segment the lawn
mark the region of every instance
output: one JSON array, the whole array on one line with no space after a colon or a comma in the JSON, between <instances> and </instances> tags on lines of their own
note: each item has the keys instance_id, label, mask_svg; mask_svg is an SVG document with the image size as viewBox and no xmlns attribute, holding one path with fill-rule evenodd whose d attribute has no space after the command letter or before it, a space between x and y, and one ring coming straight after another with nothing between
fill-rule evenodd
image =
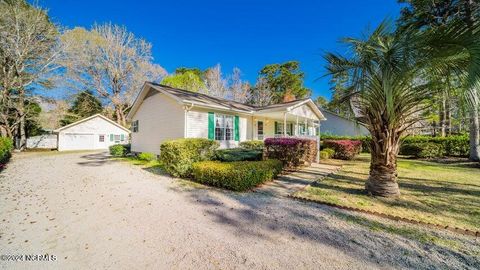
<instances>
[{"instance_id":1,"label":"lawn","mask_svg":"<svg viewBox=\"0 0 480 270\"><path fill-rule=\"evenodd\" d=\"M456 161L448 162L439 162L420 160L413 160L400 158L398 162L398 179L402 196L394 199L371 197L364 190L364 183L368 176L370 155L364 154L351 161L342 161L332 160L327 162L341 163L343 167L339 172L316 182L302 191L296 193L295 195L320 201L339 205L359 208L421 221L480 231L480 167L478 163Z\"/></svg>"}]
</instances>

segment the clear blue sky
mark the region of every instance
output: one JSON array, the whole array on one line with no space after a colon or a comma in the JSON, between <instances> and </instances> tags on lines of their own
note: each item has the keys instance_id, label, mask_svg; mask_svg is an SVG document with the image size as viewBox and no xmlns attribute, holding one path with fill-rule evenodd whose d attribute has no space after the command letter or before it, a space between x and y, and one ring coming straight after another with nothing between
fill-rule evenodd
<instances>
[{"instance_id":1,"label":"clear blue sky","mask_svg":"<svg viewBox=\"0 0 480 270\"><path fill-rule=\"evenodd\" d=\"M325 51L345 51L338 41L343 36L360 36L368 27L373 28L386 17L394 18L398 16L400 7L396 0L346 0L318 1L295 0L291 1L277 0L154 1L56 0L38 0L41 6L48 9L50 15L55 22L70 28L81 26L88 28L93 24L109 22L126 26L129 31L153 44L154 61L171 73L179 66L206 68L220 63L224 73L230 73L233 67L238 67L242 70L244 79L254 82L258 72L264 65L292 60L300 60L301 68L306 74L305 85L313 90L313 97L320 95L331 97L327 78L316 80L324 74L322 55Z\"/></svg>"}]
</instances>

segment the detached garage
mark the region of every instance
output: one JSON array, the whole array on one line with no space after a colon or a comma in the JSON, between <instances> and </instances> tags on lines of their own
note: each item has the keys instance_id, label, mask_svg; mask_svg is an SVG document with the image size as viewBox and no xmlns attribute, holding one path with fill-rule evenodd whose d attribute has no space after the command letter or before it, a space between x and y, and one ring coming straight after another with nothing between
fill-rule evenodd
<instances>
[{"instance_id":1,"label":"detached garage","mask_svg":"<svg viewBox=\"0 0 480 270\"><path fill-rule=\"evenodd\" d=\"M109 146L116 144L123 144L128 143L129 130L100 114L97 114L92 116L55 130L58 135L58 151L79 150L85 150L108 149Z\"/></svg>"}]
</instances>

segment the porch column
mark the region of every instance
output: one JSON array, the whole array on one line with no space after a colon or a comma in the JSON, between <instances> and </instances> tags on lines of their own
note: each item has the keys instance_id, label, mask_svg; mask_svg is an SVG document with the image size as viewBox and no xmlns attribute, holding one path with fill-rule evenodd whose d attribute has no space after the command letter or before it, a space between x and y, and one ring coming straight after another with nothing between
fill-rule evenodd
<instances>
[{"instance_id":1,"label":"porch column","mask_svg":"<svg viewBox=\"0 0 480 270\"><path fill-rule=\"evenodd\" d=\"M299 134L299 125L298 114L296 117L296 122L295 135L298 136Z\"/></svg>"},{"instance_id":2,"label":"porch column","mask_svg":"<svg viewBox=\"0 0 480 270\"><path fill-rule=\"evenodd\" d=\"M283 133L283 137L286 137L287 133L287 123L286 121L287 115L286 111L284 114L284 119L283 130L284 128Z\"/></svg>"},{"instance_id":3,"label":"porch column","mask_svg":"<svg viewBox=\"0 0 480 270\"><path fill-rule=\"evenodd\" d=\"M309 134L309 133L308 130L309 132L308 125L308 120L306 117L304 121L305 123L305 135L308 136Z\"/></svg>"}]
</instances>

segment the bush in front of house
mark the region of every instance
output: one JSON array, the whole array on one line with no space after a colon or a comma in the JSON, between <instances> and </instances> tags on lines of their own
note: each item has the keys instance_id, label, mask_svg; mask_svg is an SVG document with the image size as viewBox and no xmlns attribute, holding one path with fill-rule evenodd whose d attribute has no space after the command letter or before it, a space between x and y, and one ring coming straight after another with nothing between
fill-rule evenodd
<instances>
[{"instance_id":1,"label":"bush in front of house","mask_svg":"<svg viewBox=\"0 0 480 270\"><path fill-rule=\"evenodd\" d=\"M262 156L263 152L262 150L254 149L234 148L230 148L232 149L223 149L217 150L216 149L215 154L213 159L216 160L225 162L242 161L258 161L262 160Z\"/></svg>"},{"instance_id":2,"label":"bush in front of house","mask_svg":"<svg viewBox=\"0 0 480 270\"><path fill-rule=\"evenodd\" d=\"M321 139L322 141L327 140L357 140L362 142L362 145L361 152L368 153L370 153L371 137L372 136L343 136L327 134L321 134ZM322 143L322 148L324 148L323 145Z\"/></svg>"},{"instance_id":3,"label":"bush in front of house","mask_svg":"<svg viewBox=\"0 0 480 270\"><path fill-rule=\"evenodd\" d=\"M320 159L329 159L333 157L335 153L335 150L331 148L325 148L319 152L320 156Z\"/></svg>"},{"instance_id":4,"label":"bush in front of house","mask_svg":"<svg viewBox=\"0 0 480 270\"><path fill-rule=\"evenodd\" d=\"M315 140L304 139L296 138L268 138L265 140L264 155L264 159L277 159L281 161L286 169L294 169L301 165L315 161L315 159L317 152L317 145Z\"/></svg>"},{"instance_id":5,"label":"bush in front of house","mask_svg":"<svg viewBox=\"0 0 480 270\"><path fill-rule=\"evenodd\" d=\"M167 141L161 144L160 149L160 160L163 165L166 172L176 177L190 177L192 170L192 164L196 162L210 160L214 157L214 152L219 146L219 142L202 138L187 138L185 139L179 139Z\"/></svg>"},{"instance_id":6,"label":"bush in front of house","mask_svg":"<svg viewBox=\"0 0 480 270\"><path fill-rule=\"evenodd\" d=\"M349 160L354 158L355 156L361 152L362 144L362 142L357 140L325 140L323 143L325 147L334 149L334 153L333 157L337 159Z\"/></svg>"},{"instance_id":7,"label":"bush in front of house","mask_svg":"<svg viewBox=\"0 0 480 270\"><path fill-rule=\"evenodd\" d=\"M270 159L271 160L259 161L222 162L214 161L209 161L197 162L193 164L192 174L195 181L204 184L236 191L245 191L265 182L274 179L282 170L282 161Z\"/></svg>"},{"instance_id":8,"label":"bush in front of house","mask_svg":"<svg viewBox=\"0 0 480 270\"><path fill-rule=\"evenodd\" d=\"M9 138L4 137L0 137L0 170L2 166L7 163L11 156L11 152L13 149L13 140Z\"/></svg>"},{"instance_id":9,"label":"bush in front of house","mask_svg":"<svg viewBox=\"0 0 480 270\"><path fill-rule=\"evenodd\" d=\"M147 152L143 152L137 155L139 156L137 158L140 160L147 161L151 161L156 159L156 155L153 153Z\"/></svg>"},{"instance_id":10,"label":"bush in front of house","mask_svg":"<svg viewBox=\"0 0 480 270\"><path fill-rule=\"evenodd\" d=\"M400 154L405 155L412 156L418 158L435 158L442 157L446 155L446 151L443 145L438 143L428 142L418 142L416 143L411 143L403 144L400 149Z\"/></svg>"},{"instance_id":11,"label":"bush in front of house","mask_svg":"<svg viewBox=\"0 0 480 270\"><path fill-rule=\"evenodd\" d=\"M117 144L109 147L110 156L111 155L117 157L122 157L128 155L130 152L130 144Z\"/></svg>"},{"instance_id":12,"label":"bush in front of house","mask_svg":"<svg viewBox=\"0 0 480 270\"><path fill-rule=\"evenodd\" d=\"M240 148L249 149L251 149L262 150L264 146L264 142L261 140L253 140L249 141L244 141L239 143Z\"/></svg>"}]
</instances>

